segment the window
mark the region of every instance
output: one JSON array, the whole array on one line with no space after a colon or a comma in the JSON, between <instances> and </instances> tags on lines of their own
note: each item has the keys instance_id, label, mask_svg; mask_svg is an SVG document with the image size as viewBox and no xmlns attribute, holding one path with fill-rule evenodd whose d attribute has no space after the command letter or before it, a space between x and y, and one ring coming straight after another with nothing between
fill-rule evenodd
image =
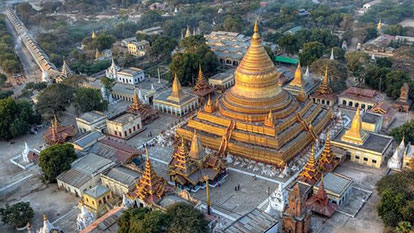
<instances>
[{"instance_id":1,"label":"window","mask_svg":"<svg viewBox=\"0 0 414 233\"><path fill-rule=\"evenodd\" d=\"M134 127L133 125L133 131L137 130L136 129L135 125Z\"/></svg>"},{"instance_id":2,"label":"window","mask_svg":"<svg viewBox=\"0 0 414 233\"><path fill-rule=\"evenodd\" d=\"M103 203L101 202L103 201L99 200L99 205Z\"/></svg>"},{"instance_id":3,"label":"window","mask_svg":"<svg viewBox=\"0 0 414 233\"><path fill-rule=\"evenodd\" d=\"M368 158L364 157L363 159L364 161L368 161Z\"/></svg>"},{"instance_id":4,"label":"window","mask_svg":"<svg viewBox=\"0 0 414 233\"><path fill-rule=\"evenodd\" d=\"M361 158L357 155L355 155L355 159L359 159L358 160Z\"/></svg>"},{"instance_id":5,"label":"window","mask_svg":"<svg viewBox=\"0 0 414 233\"><path fill-rule=\"evenodd\" d=\"M127 135L127 131L124 131L125 138Z\"/></svg>"},{"instance_id":6,"label":"window","mask_svg":"<svg viewBox=\"0 0 414 233\"><path fill-rule=\"evenodd\" d=\"M130 127L129 131L130 135L132 131Z\"/></svg>"},{"instance_id":7,"label":"window","mask_svg":"<svg viewBox=\"0 0 414 233\"><path fill-rule=\"evenodd\" d=\"M373 161L371 162L376 164L378 162L375 160L371 160Z\"/></svg>"}]
</instances>

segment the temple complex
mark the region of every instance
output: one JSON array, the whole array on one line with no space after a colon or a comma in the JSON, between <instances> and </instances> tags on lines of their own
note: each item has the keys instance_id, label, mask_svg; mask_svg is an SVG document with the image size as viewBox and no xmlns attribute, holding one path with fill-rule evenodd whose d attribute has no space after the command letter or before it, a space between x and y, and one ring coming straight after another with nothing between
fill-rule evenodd
<instances>
[{"instance_id":1,"label":"temple complex","mask_svg":"<svg viewBox=\"0 0 414 233\"><path fill-rule=\"evenodd\" d=\"M313 185L318 181L321 175L319 169L316 164L314 154L314 148L312 145L311 153L308 161L303 170L299 175L298 180L304 182L309 183L307 184Z\"/></svg>"},{"instance_id":2,"label":"temple complex","mask_svg":"<svg viewBox=\"0 0 414 233\"><path fill-rule=\"evenodd\" d=\"M141 206L146 206L151 207L155 204L159 202L166 193L168 188L167 183L164 179L155 172L151 164L150 159L148 154L148 150L146 150L146 158L145 169L141 177L138 181L136 185L136 189L131 192L127 194L127 197L137 202L137 205Z\"/></svg>"},{"instance_id":3,"label":"temple complex","mask_svg":"<svg viewBox=\"0 0 414 233\"><path fill-rule=\"evenodd\" d=\"M306 197L304 194L302 189L300 189L299 184L296 184L290 192L289 195L289 203L287 209L283 212L282 219L283 228L284 232L295 233L305 233L309 232L311 225L311 212L306 206Z\"/></svg>"},{"instance_id":4,"label":"temple complex","mask_svg":"<svg viewBox=\"0 0 414 233\"><path fill-rule=\"evenodd\" d=\"M332 106L337 102L337 97L335 93L333 93L333 90L329 87L328 82L328 68L327 66L322 82L315 92L311 94L311 97L314 102L320 104L331 107Z\"/></svg>"},{"instance_id":5,"label":"temple complex","mask_svg":"<svg viewBox=\"0 0 414 233\"><path fill-rule=\"evenodd\" d=\"M201 65L200 63L199 68L198 77L195 84L193 88L193 93L199 96L200 97L204 97L214 92L214 89L210 87L208 83L206 81L204 75L202 71Z\"/></svg>"},{"instance_id":6,"label":"temple complex","mask_svg":"<svg viewBox=\"0 0 414 233\"><path fill-rule=\"evenodd\" d=\"M154 106L157 110L168 113L176 115L181 117L196 109L199 104L199 97L196 95L182 91L180 82L176 74L173 81L172 90L168 90L160 93L154 100Z\"/></svg>"},{"instance_id":7,"label":"temple complex","mask_svg":"<svg viewBox=\"0 0 414 233\"><path fill-rule=\"evenodd\" d=\"M401 112L408 112L411 106L412 102L409 98L408 96L409 92L409 87L407 83L404 83L402 87L401 86L400 97L393 103L394 108Z\"/></svg>"},{"instance_id":8,"label":"temple complex","mask_svg":"<svg viewBox=\"0 0 414 233\"><path fill-rule=\"evenodd\" d=\"M56 115L55 115L50 128L43 134L43 138L44 140L48 145L61 144L65 143L68 140L76 135L76 129L75 127L71 125L67 126L62 126L58 121Z\"/></svg>"},{"instance_id":9,"label":"temple complex","mask_svg":"<svg viewBox=\"0 0 414 233\"><path fill-rule=\"evenodd\" d=\"M295 96L299 95L303 90L308 97L318 86L319 82L320 81L316 81L311 78L310 77L309 73L304 77L302 73L301 66L299 62L296 70L297 71L295 71L293 80L287 85L284 86L283 89L289 92Z\"/></svg>"},{"instance_id":10,"label":"temple complex","mask_svg":"<svg viewBox=\"0 0 414 233\"><path fill-rule=\"evenodd\" d=\"M137 114L141 116L141 121L145 124L147 124L158 118L158 111L157 111L153 109L149 106L142 103L138 96L136 89L135 89L132 103L128 108L126 112L134 114Z\"/></svg>"},{"instance_id":11,"label":"temple complex","mask_svg":"<svg viewBox=\"0 0 414 233\"><path fill-rule=\"evenodd\" d=\"M226 173L225 165L220 158L213 154L207 154L204 149L195 131L191 144L190 151L188 151L187 146L183 138L182 139L173 155L172 159L169 164L169 169L168 173L171 181L175 182L176 186L183 188L196 189L205 183L204 179L207 178L210 184L214 185L224 177Z\"/></svg>"},{"instance_id":12,"label":"temple complex","mask_svg":"<svg viewBox=\"0 0 414 233\"><path fill-rule=\"evenodd\" d=\"M202 111L198 112L196 116L189 120L187 124L177 130L178 135L189 141L193 138L194 130L197 130L198 137L203 145L217 151L219 156L224 156L227 152L231 154L267 164L271 164L280 167L285 167L286 163L299 154L305 148L316 139L330 121L332 114L331 110L324 109L320 106L308 100L300 102L293 96L279 86L278 80L281 75L263 48L256 22L250 46L247 52L235 71L235 85L226 91L223 96L215 104L214 108L206 108Z\"/></svg>"},{"instance_id":13,"label":"temple complex","mask_svg":"<svg viewBox=\"0 0 414 233\"><path fill-rule=\"evenodd\" d=\"M310 198L306 201L306 205L310 210L314 212L325 216L330 217L334 214L335 211L338 206L337 205L330 202L324 187L323 179L322 175L319 188L317 192Z\"/></svg>"},{"instance_id":14,"label":"temple complex","mask_svg":"<svg viewBox=\"0 0 414 233\"><path fill-rule=\"evenodd\" d=\"M362 121L360 111L361 105L358 105L357 110L351 124L351 127L348 129L344 128L335 133L332 141L332 145L339 148L347 151L350 155L350 159L351 161L359 163L378 168L385 162L385 159L391 151L393 138L389 136L369 132L362 130Z\"/></svg>"}]
</instances>

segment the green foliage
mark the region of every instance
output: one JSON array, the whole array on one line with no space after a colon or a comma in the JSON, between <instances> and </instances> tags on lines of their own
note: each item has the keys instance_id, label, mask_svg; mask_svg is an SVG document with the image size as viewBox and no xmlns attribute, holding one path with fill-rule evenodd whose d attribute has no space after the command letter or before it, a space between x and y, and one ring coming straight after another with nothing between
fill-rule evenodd
<instances>
[{"instance_id":1,"label":"green foliage","mask_svg":"<svg viewBox=\"0 0 414 233\"><path fill-rule=\"evenodd\" d=\"M292 55L298 52L299 50L298 38L291 34L287 34L279 38L279 42L278 43L280 47L283 51L289 55Z\"/></svg>"},{"instance_id":2,"label":"green foliage","mask_svg":"<svg viewBox=\"0 0 414 233\"><path fill-rule=\"evenodd\" d=\"M406 143L414 143L414 120L410 120L412 121L407 122L400 126L392 129L390 133L391 137L392 135L396 141L401 141L404 135Z\"/></svg>"},{"instance_id":3,"label":"green foliage","mask_svg":"<svg viewBox=\"0 0 414 233\"><path fill-rule=\"evenodd\" d=\"M243 19L238 15L228 15L226 17L221 25L219 25L218 30L228 31L233 32L242 32L243 28L244 28L243 23Z\"/></svg>"},{"instance_id":4,"label":"green foliage","mask_svg":"<svg viewBox=\"0 0 414 233\"><path fill-rule=\"evenodd\" d=\"M345 58L347 62L348 69L352 72L355 72L360 69L367 64L369 60L369 56L365 53L363 52L356 51L352 52L349 52L345 54Z\"/></svg>"},{"instance_id":5,"label":"green foliage","mask_svg":"<svg viewBox=\"0 0 414 233\"><path fill-rule=\"evenodd\" d=\"M26 82L26 86L25 84L24 90L35 90L40 91L46 88L47 86L47 82L42 82L38 83L32 82L28 82L27 84Z\"/></svg>"},{"instance_id":6,"label":"green foliage","mask_svg":"<svg viewBox=\"0 0 414 233\"><path fill-rule=\"evenodd\" d=\"M302 65L311 65L312 63L313 62L321 57L324 53L325 48L323 44L319 42L314 41L314 42L305 43L303 46L303 50L302 51L299 55L299 58Z\"/></svg>"},{"instance_id":7,"label":"green foliage","mask_svg":"<svg viewBox=\"0 0 414 233\"><path fill-rule=\"evenodd\" d=\"M170 37L165 36L161 36L156 39L152 45L149 52L152 57L156 59L166 58L170 59L171 57L171 52L176 48L177 44L178 44L176 40Z\"/></svg>"},{"instance_id":8,"label":"green foliage","mask_svg":"<svg viewBox=\"0 0 414 233\"><path fill-rule=\"evenodd\" d=\"M83 41L82 42L86 47L87 49L92 50L98 49L100 51L111 48L113 43L116 41L115 37L111 35L107 35L106 33L99 33L95 39L93 39L89 36L85 37Z\"/></svg>"},{"instance_id":9,"label":"green foliage","mask_svg":"<svg viewBox=\"0 0 414 233\"><path fill-rule=\"evenodd\" d=\"M40 121L39 117L34 113L31 104L24 100L15 101L10 98L5 99L0 99L0 139L5 139L7 140L19 136L23 135L27 133L29 129L31 124L39 123Z\"/></svg>"},{"instance_id":10,"label":"green foliage","mask_svg":"<svg viewBox=\"0 0 414 233\"><path fill-rule=\"evenodd\" d=\"M404 83L408 83L410 85L408 86L413 86L413 83L408 75L408 73L404 71L400 70L392 70L386 74L385 85L385 91L387 95L388 96L394 99L397 99L400 95L400 90ZM409 94L411 98L413 95L413 91L409 91L411 92Z\"/></svg>"},{"instance_id":11,"label":"green foliage","mask_svg":"<svg viewBox=\"0 0 414 233\"><path fill-rule=\"evenodd\" d=\"M82 83L86 81L86 78L84 76L78 75L72 75L68 77L64 79L64 80L60 83L69 87L76 88L80 87Z\"/></svg>"},{"instance_id":12,"label":"green foliage","mask_svg":"<svg viewBox=\"0 0 414 233\"><path fill-rule=\"evenodd\" d=\"M113 79L105 77L102 77L101 80L101 82L110 93L112 92L112 88L115 84L116 81Z\"/></svg>"},{"instance_id":13,"label":"green foliage","mask_svg":"<svg viewBox=\"0 0 414 233\"><path fill-rule=\"evenodd\" d=\"M108 103L107 101L103 100L100 91L94 89L81 87L81 88L76 89L75 94L74 100L74 104L77 110L83 112L87 112L95 110L100 111L104 111L107 109Z\"/></svg>"},{"instance_id":14,"label":"green foliage","mask_svg":"<svg viewBox=\"0 0 414 233\"><path fill-rule=\"evenodd\" d=\"M151 211L149 208L137 208L129 209L122 214L118 221L119 228L118 233L202 233L209 232L208 223L204 218L203 214L192 206L182 203L177 203L168 207L166 213L156 210Z\"/></svg>"},{"instance_id":15,"label":"green foliage","mask_svg":"<svg viewBox=\"0 0 414 233\"><path fill-rule=\"evenodd\" d=\"M58 84L53 84L49 86L40 93L38 97L38 101L36 105L36 109L42 114L53 114L58 112L63 111L69 106L73 98L74 91L72 87L57 83Z\"/></svg>"},{"instance_id":16,"label":"green foliage","mask_svg":"<svg viewBox=\"0 0 414 233\"><path fill-rule=\"evenodd\" d=\"M347 69L345 65L336 60L323 59L319 59L315 61L314 61L310 67L311 72L318 74L322 77L325 73L326 67L328 67L328 73L329 85L333 90L335 93L339 93L346 89L346 79L348 78L348 74Z\"/></svg>"},{"instance_id":17,"label":"green foliage","mask_svg":"<svg viewBox=\"0 0 414 233\"><path fill-rule=\"evenodd\" d=\"M9 97L13 95L13 91L0 91L0 99L4 99Z\"/></svg>"},{"instance_id":18,"label":"green foliage","mask_svg":"<svg viewBox=\"0 0 414 233\"><path fill-rule=\"evenodd\" d=\"M414 184L414 172L412 171L406 170L399 173L392 174L384 177L379 180L376 185L377 186L377 190L381 198L381 199L377 206L378 214L382 219L385 225L394 227L398 225L403 221L414 222L414 191L412 188ZM405 137L408 141L412 139L407 138L407 134ZM411 124L414 124L412 120Z\"/></svg>"},{"instance_id":19,"label":"green foliage","mask_svg":"<svg viewBox=\"0 0 414 233\"><path fill-rule=\"evenodd\" d=\"M170 69L172 73L177 75L183 85L194 84L196 78L198 73L198 67L201 63L203 70L204 74L207 76L214 74L217 70L218 64L217 58L214 54L203 41L205 39L200 36L191 36L184 39L180 42L180 48L184 50L184 52L175 54L170 65Z\"/></svg>"},{"instance_id":20,"label":"green foliage","mask_svg":"<svg viewBox=\"0 0 414 233\"><path fill-rule=\"evenodd\" d=\"M393 64L390 58L384 57L378 57L380 58L376 58L376 65L379 67L391 68Z\"/></svg>"},{"instance_id":21,"label":"green foliage","mask_svg":"<svg viewBox=\"0 0 414 233\"><path fill-rule=\"evenodd\" d=\"M0 87L4 86L4 84L5 84L7 80L7 76L5 74L1 73L0 74Z\"/></svg>"},{"instance_id":22,"label":"green foliage","mask_svg":"<svg viewBox=\"0 0 414 233\"><path fill-rule=\"evenodd\" d=\"M138 23L139 26L138 27L142 29L143 29L156 26L161 24L163 20L161 15L156 11L150 10L151 11L147 11L143 14Z\"/></svg>"},{"instance_id":23,"label":"green foliage","mask_svg":"<svg viewBox=\"0 0 414 233\"><path fill-rule=\"evenodd\" d=\"M78 61L71 64L70 67L73 71L77 73L81 73L89 75L91 75L103 70L107 69L111 64L111 61L109 60L97 61L93 61L93 62L81 60L82 61Z\"/></svg>"},{"instance_id":24,"label":"green foliage","mask_svg":"<svg viewBox=\"0 0 414 233\"><path fill-rule=\"evenodd\" d=\"M0 17L0 68L4 71L8 73L17 73L22 71L22 69L19 58L18 57L14 50L14 44L10 34L8 33L5 22L5 18L3 14ZM2 81L4 77L5 76L2 76Z\"/></svg>"},{"instance_id":25,"label":"green foliage","mask_svg":"<svg viewBox=\"0 0 414 233\"><path fill-rule=\"evenodd\" d=\"M26 225L34 216L34 212L30 205L30 202L19 202L11 206L7 203L6 204L5 208L0 208L0 215L3 223L6 224L10 225L14 227L22 227Z\"/></svg>"},{"instance_id":26,"label":"green foliage","mask_svg":"<svg viewBox=\"0 0 414 233\"><path fill-rule=\"evenodd\" d=\"M367 27L362 31L362 36L363 36L362 40L364 43L368 41L377 37L378 36L378 32L376 27L375 25L371 25Z\"/></svg>"},{"instance_id":27,"label":"green foliage","mask_svg":"<svg viewBox=\"0 0 414 233\"><path fill-rule=\"evenodd\" d=\"M364 23L373 22L377 22L381 19L382 22L389 24L396 24L405 18L409 18L414 16L414 5L412 0L400 0L397 5L393 0L384 0L380 3L375 5L369 8L368 12L362 15L359 20Z\"/></svg>"},{"instance_id":28,"label":"green foliage","mask_svg":"<svg viewBox=\"0 0 414 233\"><path fill-rule=\"evenodd\" d=\"M401 223L400 221L394 231L394 233L412 233L414 230L414 229L410 222L406 221L402 221Z\"/></svg>"},{"instance_id":29,"label":"green foliage","mask_svg":"<svg viewBox=\"0 0 414 233\"><path fill-rule=\"evenodd\" d=\"M387 25L384 29L384 33L387 34L396 36L397 35L404 36L407 30L407 29L402 26L403 25L397 24L393 24L395 25Z\"/></svg>"},{"instance_id":30,"label":"green foliage","mask_svg":"<svg viewBox=\"0 0 414 233\"><path fill-rule=\"evenodd\" d=\"M75 150L72 144L67 143L60 145L53 145L48 147L40 152L39 159L39 165L41 168L44 176L47 181L52 182L56 182L56 177L63 172L71 168L71 164L76 158Z\"/></svg>"}]
</instances>

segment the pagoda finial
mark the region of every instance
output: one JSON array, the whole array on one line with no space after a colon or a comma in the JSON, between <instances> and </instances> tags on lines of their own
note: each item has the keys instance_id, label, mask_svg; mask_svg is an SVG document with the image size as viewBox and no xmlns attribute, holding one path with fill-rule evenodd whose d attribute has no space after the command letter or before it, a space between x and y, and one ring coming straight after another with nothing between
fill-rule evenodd
<instances>
[{"instance_id":1,"label":"pagoda finial","mask_svg":"<svg viewBox=\"0 0 414 233\"><path fill-rule=\"evenodd\" d=\"M168 99L173 100L178 102L180 100L181 92L181 85L176 73L175 73L173 82L172 86L172 90L171 94L168 98Z\"/></svg>"},{"instance_id":2,"label":"pagoda finial","mask_svg":"<svg viewBox=\"0 0 414 233\"><path fill-rule=\"evenodd\" d=\"M95 31L93 30L91 37L93 40L97 38Z\"/></svg>"},{"instance_id":3,"label":"pagoda finial","mask_svg":"<svg viewBox=\"0 0 414 233\"><path fill-rule=\"evenodd\" d=\"M208 100L205 106L204 107L204 111L210 113L214 112L215 111L215 107L211 100L211 96L209 94Z\"/></svg>"},{"instance_id":4,"label":"pagoda finial","mask_svg":"<svg viewBox=\"0 0 414 233\"><path fill-rule=\"evenodd\" d=\"M191 144L190 150L189 152L189 156L194 159L198 159L197 160L201 159L204 151L201 143L199 139L197 134L197 130L195 129L194 128L193 138Z\"/></svg>"},{"instance_id":5,"label":"pagoda finial","mask_svg":"<svg viewBox=\"0 0 414 233\"><path fill-rule=\"evenodd\" d=\"M258 28L258 21L259 20L255 19L254 28L254 33L258 33L259 29Z\"/></svg>"},{"instance_id":6,"label":"pagoda finial","mask_svg":"<svg viewBox=\"0 0 414 233\"><path fill-rule=\"evenodd\" d=\"M377 26L377 30L381 30L382 26L381 19L379 19Z\"/></svg>"},{"instance_id":7,"label":"pagoda finial","mask_svg":"<svg viewBox=\"0 0 414 233\"><path fill-rule=\"evenodd\" d=\"M314 149L314 145L312 145L311 149L311 153L308 161L307 166L311 167L315 167L315 162Z\"/></svg>"},{"instance_id":8,"label":"pagoda finial","mask_svg":"<svg viewBox=\"0 0 414 233\"><path fill-rule=\"evenodd\" d=\"M256 45L261 44L260 36L259 31L257 18L255 21L254 28L254 32L252 36L251 44L255 44Z\"/></svg>"},{"instance_id":9,"label":"pagoda finial","mask_svg":"<svg viewBox=\"0 0 414 233\"><path fill-rule=\"evenodd\" d=\"M191 33L189 25L187 23L187 26L185 36L186 38L191 36Z\"/></svg>"}]
</instances>

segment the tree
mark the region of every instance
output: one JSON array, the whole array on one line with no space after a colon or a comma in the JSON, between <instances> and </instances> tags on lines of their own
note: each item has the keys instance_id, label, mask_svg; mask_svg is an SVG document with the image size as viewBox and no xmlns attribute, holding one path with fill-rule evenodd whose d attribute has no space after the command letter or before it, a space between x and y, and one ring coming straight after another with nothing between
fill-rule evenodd
<instances>
[{"instance_id":1,"label":"tree","mask_svg":"<svg viewBox=\"0 0 414 233\"><path fill-rule=\"evenodd\" d=\"M224 20L224 21L221 26L221 29L225 31L234 32L238 32L238 33L242 32L243 28L243 19L238 15L228 15Z\"/></svg>"},{"instance_id":2,"label":"tree","mask_svg":"<svg viewBox=\"0 0 414 233\"><path fill-rule=\"evenodd\" d=\"M365 43L366 42L377 37L378 36L378 32L376 27L374 26L376 25L371 25L367 27L363 30L362 34L363 38L363 42Z\"/></svg>"},{"instance_id":3,"label":"tree","mask_svg":"<svg viewBox=\"0 0 414 233\"><path fill-rule=\"evenodd\" d=\"M7 81L7 76L5 74L1 73L0 74L0 87L4 86L5 82Z\"/></svg>"},{"instance_id":4,"label":"tree","mask_svg":"<svg viewBox=\"0 0 414 233\"><path fill-rule=\"evenodd\" d=\"M395 226L401 221L402 217L400 210L404 204L404 196L400 193L396 193L389 189L387 189L382 193L380 202L377 207L378 214L382 219L385 225L388 226Z\"/></svg>"},{"instance_id":5,"label":"tree","mask_svg":"<svg viewBox=\"0 0 414 233\"><path fill-rule=\"evenodd\" d=\"M412 233L414 230L414 229L411 224L410 222L406 221L401 221L401 223L400 221L395 229L394 233Z\"/></svg>"},{"instance_id":6,"label":"tree","mask_svg":"<svg viewBox=\"0 0 414 233\"><path fill-rule=\"evenodd\" d=\"M5 208L0 208L0 215L3 223L6 224L19 228L25 226L34 216L34 212L32 208L31 207L29 202L19 202L11 206L7 203Z\"/></svg>"},{"instance_id":7,"label":"tree","mask_svg":"<svg viewBox=\"0 0 414 233\"><path fill-rule=\"evenodd\" d=\"M322 77L325 72L327 66L328 68L328 75L329 81L330 79L329 85L333 90L334 92L339 93L345 89L346 89L346 79L348 78L348 74L346 66L336 60L323 59L319 59L315 61L314 61L310 67L310 70L314 73L318 74Z\"/></svg>"},{"instance_id":8,"label":"tree","mask_svg":"<svg viewBox=\"0 0 414 233\"><path fill-rule=\"evenodd\" d=\"M414 143L414 120L410 120L412 121L407 122L400 126L392 129L390 133L391 137L392 135L396 141L401 141L403 136L404 136L405 139L407 143Z\"/></svg>"},{"instance_id":9,"label":"tree","mask_svg":"<svg viewBox=\"0 0 414 233\"><path fill-rule=\"evenodd\" d=\"M40 122L39 116L34 113L31 104L24 100L15 101L10 98L5 99L0 99L0 139L5 139L7 140L19 136L23 135L28 132L30 125L36 123Z\"/></svg>"},{"instance_id":10,"label":"tree","mask_svg":"<svg viewBox=\"0 0 414 233\"><path fill-rule=\"evenodd\" d=\"M312 63L313 62L319 58L324 54L324 50L325 48L323 44L319 42L314 41L314 42L305 43L303 46L303 50L302 51L299 55L299 58L302 65L311 65Z\"/></svg>"},{"instance_id":11,"label":"tree","mask_svg":"<svg viewBox=\"0 0 414 233\"><path fill-rule=\"evenodd\" d=\"M152 10L148 11L146 11L142 16L139 21L138 24L140 29L156 26L154 25L159 25L163 20L161 15L156 11Z\"/></svg>"},{"instance_id":12,"label":"tree","mask_svg":"<svg viewBox=\"0 0 414 233\"><path fill-rule=\"evenodd\" d=\"M103 100L100 91L94 89L82 87L75 90L74 104L77 110L83 112L87 112L95 110L100 111L104 111L107 109L108 103L106 100Z\"/></svg>"},{"instance_id":13,"label":"tree","mask_svg":"<svg viewBox=\"0 0 414 233\"><path fill-rule=\"evenodd\" d=\"M50 182L56 182L56 177L63 172L71 168L71 164L76 158L75 150L72 144L67 143L60 145L53 145L48 147L40 152L39 159L39 165L41 168L43 173L46 180Z\"/></svg>"},{"instance_id":14,"label":"tree","mask_svg":"<svg viewBox=\"0 0 414 233\"><path fill-rule=\"evenodd\" d=\"M407 29L402 26L403 25L396 24L394 25L387 25L384 30L384 33L391 35L397 36L395 35L404 36Z\"/></svg>"},{"instance_id":15,"label":"tree","mask_svg":"<svg viewBox=\"0 0 414 233\"><path fill-rule=\"evenodd\" d=\"M379 57L377 58L376 59L376 63L378 67L382 67L391 68L393 64L390 58L386 57Z\"/></svg>"},{"instance_id":16,"label":"tree","mask_svg":"<svg viewBox=\"0 0 414 233\"><path fill-rule=\"evenodd\" d=\"M207 41L206 40L203 35L197 35L195 36L190 36L182 39L179 43L180 48L184 50L187 53L193 53L197 52L198 48Z\"/></svg>"},{"instance_id":17,"label":"tree","mask_svg":"<svg viewBox=\"0 0 414 233\"><path fill-rule=\"evenodd\" d=\"M106 77L102 77L101 80L101 82L109 92L110 93L112 92L112 88L115 84L116 80L115 82L115 79L113 79Z\"/></svg>"},{"instance_id":18,"label":"tree","mask_svg":"<svg viewBox=\"0 0 414 233\"><path fill-rule=\"evenodd\" d=\"M387 72L385 83L385 91L387 95L388 96L394 99L397 99L400 95L400 90L404 83L409 83L410 85L412 81L409 77L407 72L399 70L393 70L388 73ZM411 91L410 96L411 98L412 96Z\"/></svg>"},{"instance_id":19,"label":"tree","mask_svg":"<svg viewBox=\"0 0 414 233\"><path fill-rule=\"evenodd\" d=\"M353 52L349 52L345 54L345 58L347 62L348 68L351 72L354 72L361 68L363 66L367 64L369 60L369 56L365 53L363 52L355 51Z\"/></svg>"},{"instance_id":20,"label":"tree","mask_svg":"<svg viewBox=\"0 0 414 233\"><path fill-rule=\"evenodd\" d=\"M170 37L166 36L162 36L158 38L157 38L152 45L149 52L152 57L156 59L164 58L167 59L171 58L171 52L176 48L177 44L178 44L176 40Z\"/></svg>"},{"instance_id":21,"label":"tree","mask_svg":"<svg viewBox=\"0 0 414 233\"><path fill-rule=\"evenodd\" d=\"M278 44L283 51L289 55L292 55L298 52L299 48L297 39L296 38L296 37L291 34L287 34L279 38Z\"/></svg>"},{"instance_id":22,"label":"tree","mask_svg":"<svg viewBox=\"0 0 414 233\"><path fill-rule=\"evenodd\" d=\"M372 88L376 90L385 91L386 83L385 84L386 79L386 75L391 71L390 69L386 67L372 66L368 66L367 70L367 74L365 78L365 83Z\"/></svg>"},{"instance_id":23,"label":"tree","mask_svg":"<svg viewBox=\"0 0 414 233\"><path fill-rule=\"evenodd\" d=\"M201 212L193 207L187 204L181 203L177 203L168 207L166 212L169 224L168 223L167 233L199 233L208 232L209 228L208 227L208 223Z\"/></svg>"},{"instance_id":24,"label":"tree","mask_svg":"<svg viewBox=\"0 0 414 233\"><path fill-rule=\"evenodd\" d=\"M52 84L45 89L39 94L38 101L36 105L36 109L42 114L53 114L65 110L67 106L69 106L73 98L73 93L74 91L72 87L67 86L63 84Z\"/></svg>"}]
</instances>

